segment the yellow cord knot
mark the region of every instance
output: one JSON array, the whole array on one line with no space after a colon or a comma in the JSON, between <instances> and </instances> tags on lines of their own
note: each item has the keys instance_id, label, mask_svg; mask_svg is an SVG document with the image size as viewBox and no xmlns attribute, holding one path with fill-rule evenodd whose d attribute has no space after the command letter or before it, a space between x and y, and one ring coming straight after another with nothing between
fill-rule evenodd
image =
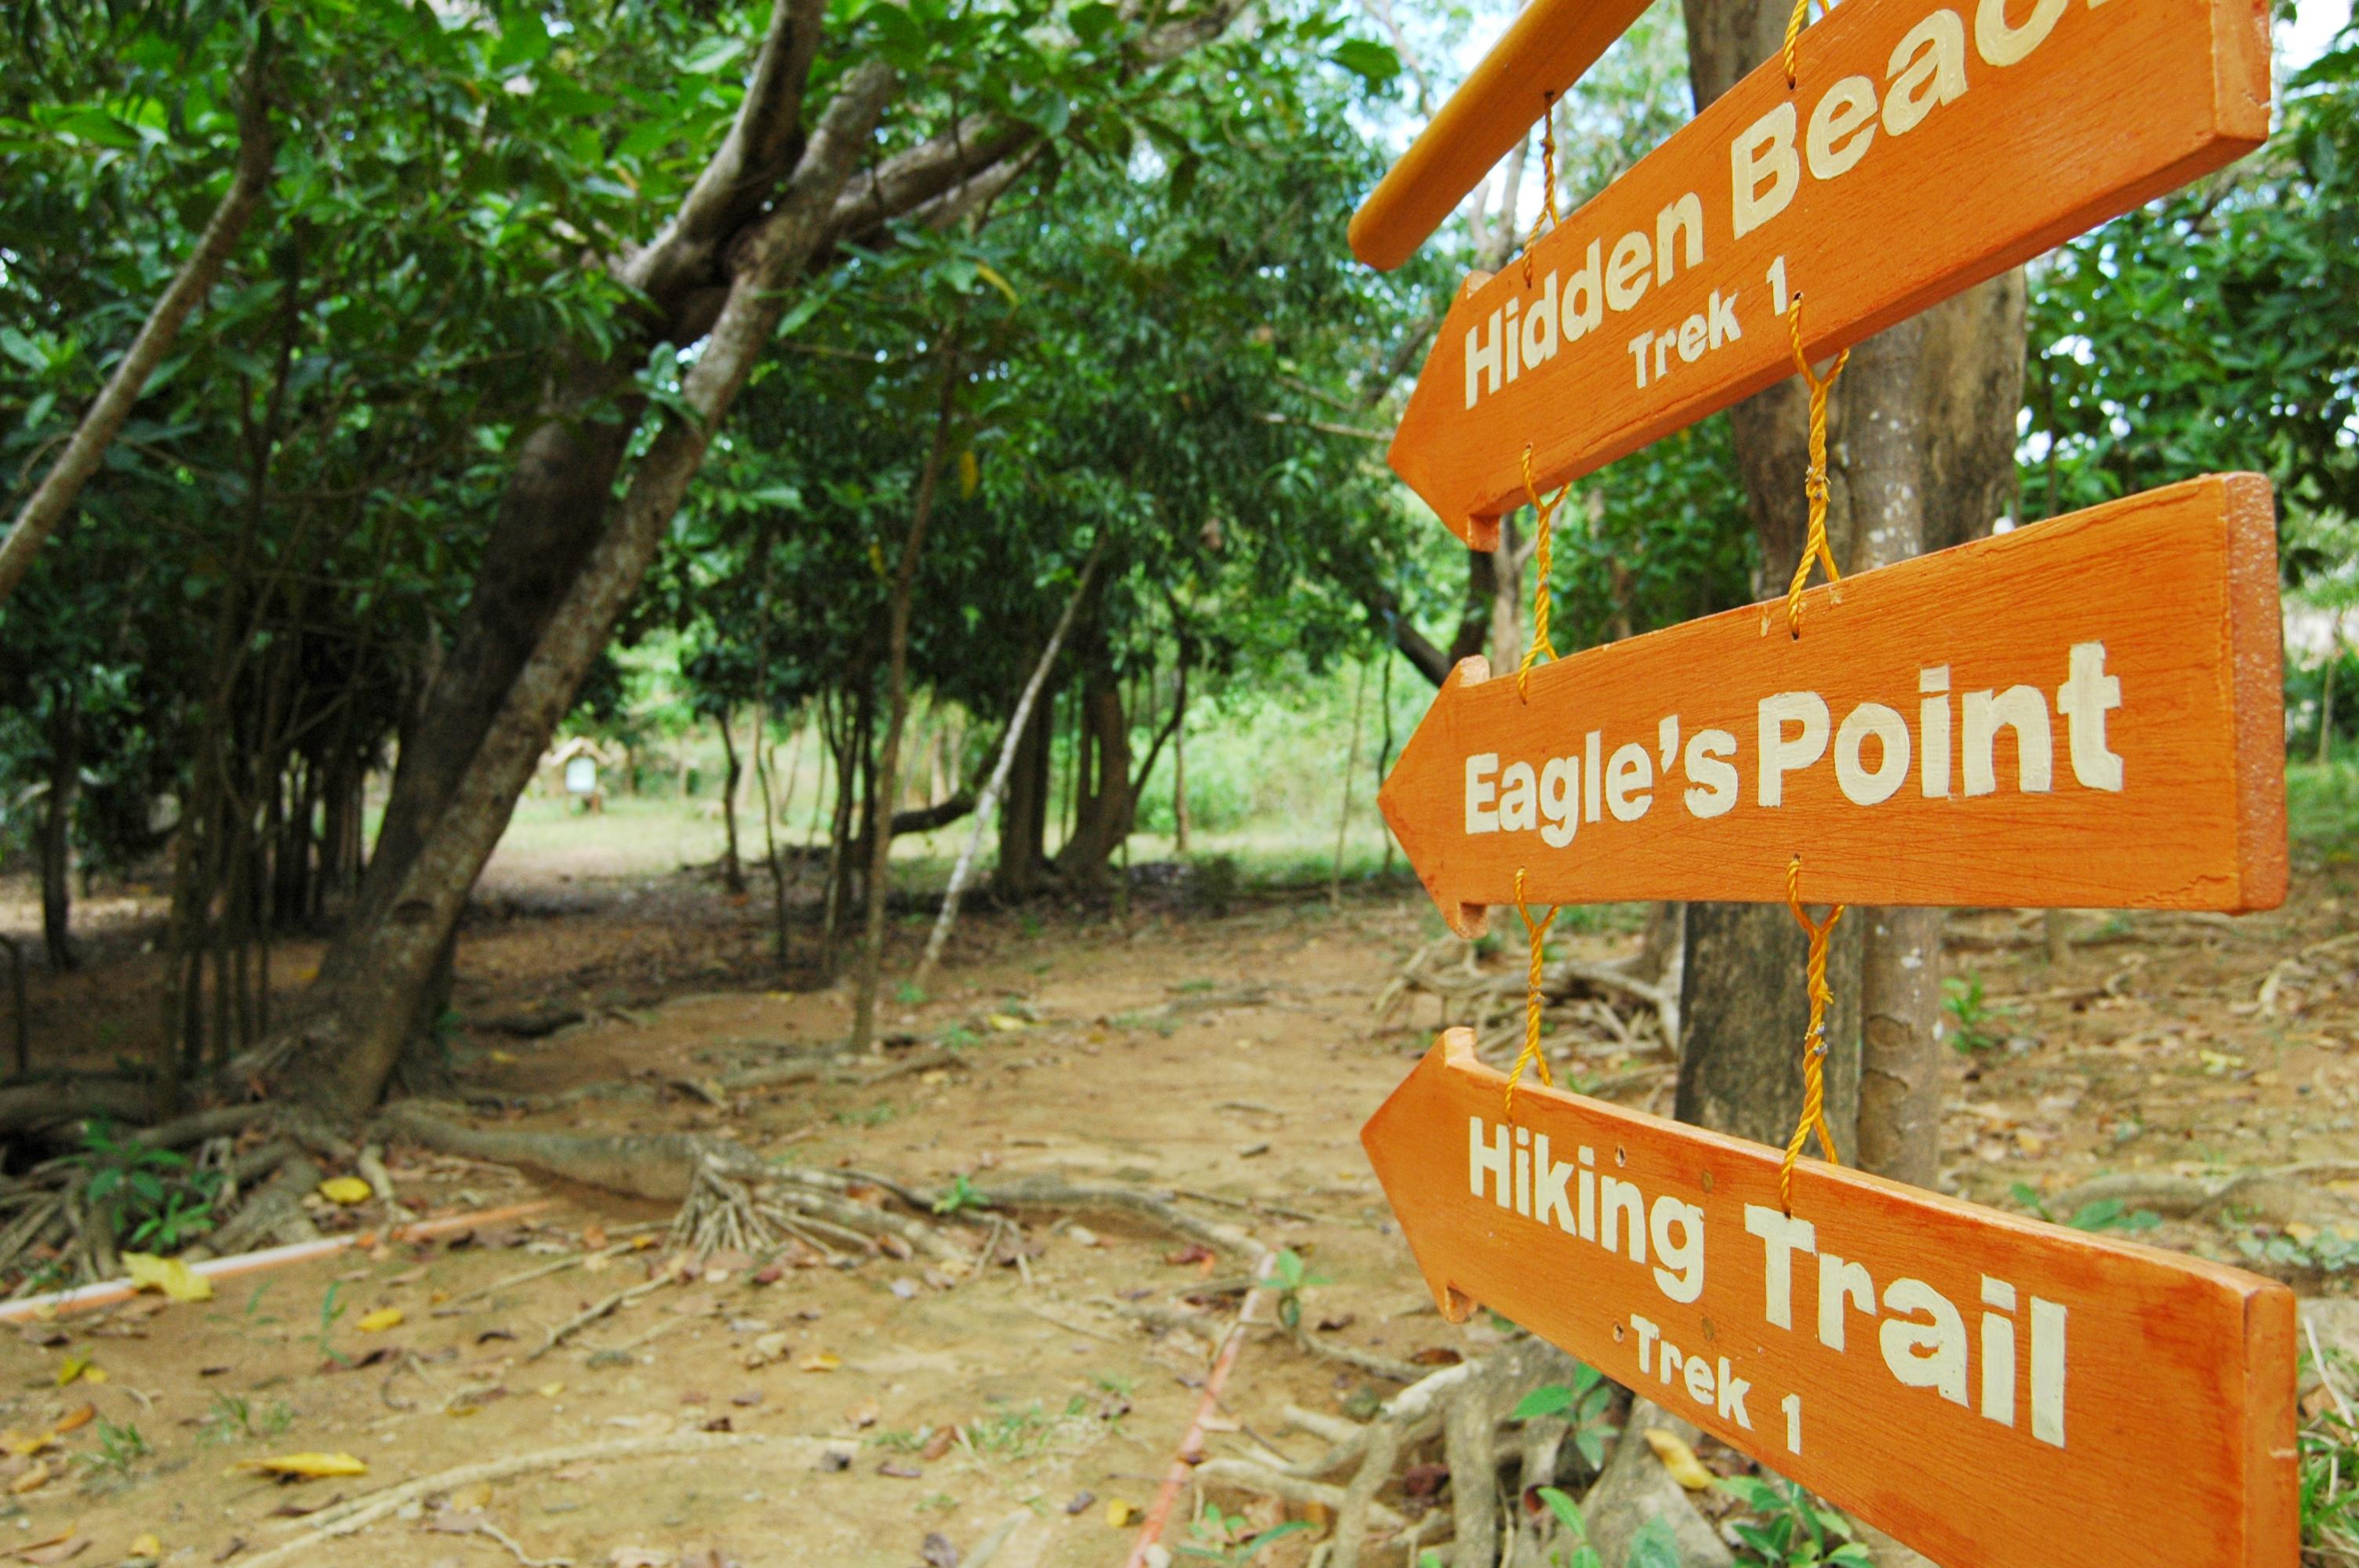
<instances>
[{"instance_id":1,"label":"yellow cord knot","mask_svg":"<svg viewBox=\"0 0 2359 1568\"><path fill-rule=\"evenodd\" d=\"M1780 1172L1780 1206L1790 1215L1790 1187L1795 1168L1808 1138L1815 1131L1826 1162L1838 1165L1843 1162L1824 1115L1824 1064L1828 1050L1825 1018L1832 995L1827 977L1830 935L1844 912L1844 905L1833 905L1823 922L1813 922L1803 908L1799 892L1801 863L1799 854L1790 860L1787 877L1789 909L1810 937L1806 970L1810 1018L1804 1040L1804 1103L1797 1126L1786 1150Z\"/></svg>"},{"instance_id":2,"label":"yellow cord knot","mask_svg":"<svg viewBox=\"0 0 2359 1568\"><path fill-rule=\"evenodd\" d=\"M1545 935L1562 906L1552 906L1545 917L1536 921L1524 902L1525 873L1520 868L1516 874L1515 891L1516 907L1530 938L1524 1044L1509 1074L1505 1091L1505 1119L1512 1120L1516 1086L1527 1063L1534 1065L1543 1085L1553 1086L1552 1072L1540 1050L1541 1015L1543 1003L1542 982Z\"/></svg>"},{"instance_id":3,"label":"yellow cord knot","mask_svg":"<svg viewBox=\"0 0 2359 1568\"><path fill-rule=\"evenodd\" d=\"M1806 539L1788 587L1787 614L1790 636L1799 639L1804 589L1812 562L1821 564L1830 585L1839 582L1841 575L1829 545L1826 521L1828 506L1827 449L1828 399L1832 388L1848 362L1848 348L1837 356L1832 369L1822 379L1814 373L1802 347L1801 294L1796 293L1788 317L1795 362L1810 391L1809 430L1809 466L1805 481L1808 514Z\"/></svg>"},{"instance_id":4,"label":"yellow cord knot","mask_svg":"<svg viewBox=\"0 0 2359 1568\"><path fill-rule=\"evenodd\" d=\"M1517 697L1527 701L1527 683L1530 672L1543 652L1552 663L1558 656L1549 636L1552 591L1552 531L1554 515L1570 492L1570 484L1560 488L1555 496L1545 500L1538 493L1533 479L1531 447L1527 443L1522 456L1522 474L1527 498L1535 513L1536 545L1533 635L1517 670Z\"/></svg>"}]
</instances>

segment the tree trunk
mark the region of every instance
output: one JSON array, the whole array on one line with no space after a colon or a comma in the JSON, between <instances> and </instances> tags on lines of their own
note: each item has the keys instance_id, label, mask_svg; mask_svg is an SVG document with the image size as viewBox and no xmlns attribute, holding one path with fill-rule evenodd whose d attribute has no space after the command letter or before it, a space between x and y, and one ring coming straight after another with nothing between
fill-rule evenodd
<instances>
[{"instance_id":1,"label":"tree trunk","mask_svg":"<svg viewBox=\"0 0 2359 1568\"><path fill-rule=\"evenodd\" d=\"M233 181L190 253L79 424L63 452L23 505L0 546L0 602L5 602L29 569L36 553L68 515L84 486L97 470L149 380L171 350L188 317L208 295L266 190L276 157L265 86L270 40L266 20L263 34L247 58L239 112L239 151Z\"/></svg>"},{"instance_id":2,"label":"tree trunk","mask_svg":"<svg viewBox=\"0 0 2359 1568\"><path fill-rule=\"evenodd\" d=\"M41 821L39 854L44 946L51 971L63 973L78 967L70 941L71 849L71 816L79 789L82 730L77 698L60 694L49 726L50 766L49 785Z\"/></svg>"},{"instance_id":3,"label":"tree trunk","mask_svg":"<svg viewBox=\"0 0 2359 1568\"><path fill-rule=\"evenodd\" d=\"M843 76L777 205L746 237L719 318L680 386L688 414L668 417L636 466L623 498L596 511L608 519L585 565L547 622L490 727L409 864L379 900L383 918L356 924L342 946L342 961L327 985L326 1003L304 1028L289 1087L341 1113L356 1114L379 1098L416 1022L416 1006L473 885L583 676L642 580L720 423L766 350L790 299L787 285L827 238L834 204L868 146L897 81L890 67L869 62Z\"/></svg>"},{"instance_id":4,"label":"tree trunk","mask_svg":"<svg viewBox=\"0 0 2359 1568\"><path fill-rule=\"evenodd\" d=\"M1862 1168L1925 1188L1936 1184L1940 1152L1939 981L1943 911L1926 908L1860 909L1862 1022L1857 1162ZM1920 318L1895 325L1856 350L1843 384L1852 411L1846 463L1856 528L1852 570L1870 570L1919 555L1924 544L1923 482L1924 420L1919 388L1925 324Z\"/></svg>"},{"instance_id":5,"label":"tree trunk","mask_svg":"<svg viewBox=\"0 0 2359 1568\"><path fill-rule=\"evenodd\" d=\"M1044 693L1027 721L1019 726L1019 740L1007 785L1006 805L1000 820L999 849L993 885L1003 899L1022 900L1038 892L1046 869L1046 832L1053 767L1054 692Z\"/></svg>"},{"instance_id":6,"label":"tree trunk","mask_svg":"<svg viewBox=\"0 0 2359 1568\"><path fill-rule=\"evenodd\" d=\"M976 806L974 827L952 871L939 915L912 980L922 988L937 963L956 919L960 901L994 808L1007 787L1027 737L1034 731L1039 697L1081 604L1087 594L1098 563L1100 546L1093 546L1073 590L1011 715L997 761Z\"/></svg>"},{"instance_id":7,"label":"tree trunk","mask_svg":"<svg viewBox=\"0 0 2359 1568\"><path fill-rule=\"evenodd\" d=\"M944 336L942 382L933 437L919 479L911 516L892 587L887 644L887 722L872 788L871 853L867 876L865 925L849 1047L853 1051L866 1051L874 1036L875 1009L884 960L895 798L904 728L908 714L908 645L914 585L952 430L960 375L955 323Z\"/></svg>"},{"instance_id":8,"label":"tree trunk","mask_svg":"<svg viewBox=\"0 0 2359 1568\"><path fill-rule=\"evenodd\" d=\"M1135 815L1128 717L1109 650L1101 636L1093 638L1085 650L1079 712L1082 760L1076 781L1078 792L1073 831L1057 857L1057 871L1069 883L1098 886L1108 879L1113 857L1126 838Z\"/></svg>"},{"instance_id":9,"label":"tree trunk","mask_svg":"<svg viewBox=\"0 0 2359 1568\"><path fill-rule=\"evenodd\" d=\"M2322 682L2316 762L2321 768L2331 763L2333 729L2335 677L2342 653L2339 625L2330 643Z\"/></svg>"},{"instance_id":10,"label":"tree trunk","mask_svg":"<svg viewBox=\"0 0 2359 1568\"><path fill-rule=\"evenodd\" d=\"M1864 344L1831 403L1831 449L1854 454L1830 472L1829 538L1837 560L1896 559L1860 548L1858 518L1883 529L1897 486L1913 489L1919 513L1916 548L1940 548L1984 534L2015 500L2013 444L2023 369L2024 284L2018 270L1967 291L1901 329L1916 337L1914 374L1874 368L1889 345ZM1800 1039L1808 1015L1801 970L1806 944L1789 912L1778 906L1690 905L1680 1114L1779 1144L1789 1135L1799 1102ZM1854 912L1836 929L1829 972L1836 998L1830 1033L1830 1124L1847 1141L1859 1100L1860 1003L1866 948L1880 948L1875 990L1880 1038L1903 1054L1879 1054L1880 1087L1868 1098L1877 1130L1858 1129L1878 1163L1937 1157L1938 1104L1916 1120L1933 1076L1890 1072L1931 1037L1926 997L1938 998L1938 949L1918 927L1939 917L1928 912ZM1732 409L1733 441L1764 558L1763 591L1782 588L1799 557L1806 527L1807 389L1793 376ZM1780 48L1790 8L1781 0L1684 0L1694 100L1701 110ZM1913 415L1915 462L1865 462L1853 448L1897 434L1863 413ZM1901 1137L1898 1151L1886 1133L1896 1125L1932 1129Z\"/></svg>"},{"instance_id":11,"label":"tree trunk","mask_svg":"<svg viewBox=\"0 0 2359 1568\"><path fill-rule=\"evenodd\" d=\"M724 886L731 895L741 895L745 892L737 816L737 795L744 768L732 731L730 708L724 705L716 718L724 752L725 768L722 804L725 833L723 866ZM758 709L754 741L758 752L761 741Z\"/></svg>"}]
</instances>

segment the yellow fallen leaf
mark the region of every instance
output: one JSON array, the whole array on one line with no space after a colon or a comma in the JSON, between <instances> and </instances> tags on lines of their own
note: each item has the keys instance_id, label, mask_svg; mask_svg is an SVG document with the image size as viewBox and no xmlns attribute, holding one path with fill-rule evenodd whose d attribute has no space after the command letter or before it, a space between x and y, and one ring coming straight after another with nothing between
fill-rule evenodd
<instances>
[{"instance_id":1,"label":"yellow fallen leaf","mask_svg":"<svg viewBox=\"0 0 2359 1568\"><path fill-rule=\"evenodd\" d=\"M367 1465L357 1458L342 1453L301 1452L275 1456L239 1461L233 1468L239 1470L305 1479L366 1475Z\"/></svg>"},{"instance_id":2,"label":"yellow fallen leaf","mask_svg":"<svg viewBox=\"0 0 2359 1568\"><path fill-rule=\"evenodd\" d=\"M1117 1529L1125 1528L1139 1516L1139 1510L1134 1504L1119 1499L1109 1500L1106 1509L1106 1519L1109 1525Z\"/></svg>"},{"instance_id":3,"label":"yellow fallen leaf","mask_svg":"<svg viewBox=\"0 0 2359 1568\"><path fill-rule=\"evenodd\" d=\"M841 1358L832 1353L820 1352L805 1357L799 1364L801 1369L807 1372L831 1372L842 1367Z\"/></svg>"},{"instance_id":4,"label":"yellow fallen leaf","mask_svg":"<svg viewBox=\"0 0 2359 1568\"><path fill-rule=\"evenodd\" d=\"M501 1049L495 1049L488 1054L490 1060L496 1065L512 1065L517 1059L514 1054Z\"/></svg>"},{"instance_id":5,"label":"yellow fallen leaf","mask_svg":"<svg viewBox=\"0 0 2359 1568\"><path fill-rule=\"evenodd\" d=\"M209 1279L198 1274L179 1259L127 1251L121 1259L135 1290L157 1290L172 1301L189 1303L212 1299L214 1292Z\"/></svg>"},{"instance_id":6,"label":"yellow fallen leaf","mask_svg":"<svg viewBox=\"0 0 2359 1568\"><path fill-rule=\"evenodd\" d=\"M318 1189L321 1195L338 1205L352 1206L365 1202L374 1195L373 1190L365 1181L353 1176L340 1176L322 1182Z\"/></svg>"},{"instance_id":7,"label":"yellow fallen leaf","mask_svg":"<svg viewBox=\"0 0 2359 1568\"><path fill-rule=\"evenodd\" d=\"M163 1545L158 1535L152 1531L144 1533L134 1540L129 1548L129 1554L136 1557L158 1558L163 1554Z\"/></svg>"},{"instance_id":8,"label":"yellow fallen leaf","mask_svg":"<svg viewBox=\"0 0 2359 1568\"><path fill-rule=\"evenodd\" d=\"M386 1306L368 1313L356 1321L354 1326L359 1332L375 1333L388 1330L400 1325L404 1320L404 1312L398 1307Z\"/></svg>"},{"instance_id":9,"label":"yellow fallen leaf","mask_svg":"<svg viewBox=\"0 0 2359 1568\"><path fill-rule=\"evenodd\" d=\"M83 1381L92 1384L104 1384L110 1380L110 1375L103 1368L92 1364L84 1369L82 1375Z\"/></svg>"},{"instance_id":10,"label":"yellow fallen leaf","mask_svg":"<svg viewBox=\"0 0 2359 1568\"><path fill-rule=\"evenodd\" d=\"M95 1417L95 1406L87 1402L69 1413L55 1423L51 1429L51 1436L61 1436L78 1430L91 1422Z\"/></svg>"},{"instance_id":11,"label":"yellow fallen leaf","mask_svg":"<svg viewBox=\"0 0 2359 1568\"><path fill-rule=\"evenodd\" d=\"M554 1398L562 1393L566 1386L562 1381L554 1381L540 1386L538 1390L543 1397Z\"/></svg>"},{"instance_id":12,"label":"yellow fallen leaf","mask_svg":"<svg viewBox=\"0 0 2359 1568\"><path fill-rule=\"evenodd\" d=\"M62 1388L71 1385L92 1368L92 1358L86 1353L75 1353L68 1357L56 1373L56 1386Z\"/></svg>"},{"instance_id":13,"label":"yellow fallen leaf","mask_svg":"<svg viewBox=\"0 0 2359 1568\"><path fill-rule=\"evenodd\" d=\"M13 1456L30 1456L54 1444L55 1435L51 1432L29 1434L12 1428L0 1432L0 1449Z\"/></svg>"},{"instance_id":14,"label":"yellow fallen leaf","mask_svg":"<svg viewBox=\"0 0 2359 1568\"><path fill-rule=\"evenodd\" d=\"M1023 1020L1006 1013L994 1013L987 1015L986 1022L991 1029L1000 1032L1016 1032L1024 1029L1026 1025Z\"/></svg>"},{"instance_id":15,"label":"yellow fallen leaf","mask_svg":"<svg viewBox=\"0 0 2359 1568\"><path fill-rule=\"evenodd\" d=\"M1645 1439L1671 1476L1685 1489L1695 1492L1709 1489L1714 1483L1713 1474L1701 1465L1690 1446L1676 1434L1665 1429L1650 1428L1644 1432Z\"/></svg>"},{"instance_id":16,"label":"yellow fallen leaf","mask_svg":"<svg viewBox=\"0 0 2359 1568\"><path fill-rule=\"evenodd\" d=\"M8 1489L12 1495L25 1495L36 1490L47 1484L51 1476L47 1461L36 1460L31 1467L10 1482Z\"/></svg>"},{"instance_id":17,"label":"yellow fallen leaf","mask_svg":"<svg viewBox=\"0 0 2359 1568\"><path fill-rule=\"evenodd\" d=\"M2289 1221L2283 1227L2285 1235L2298 1244L2307 1246L2317 1238L2319 1231L2317 1227L2301 1221Z\"/></svg>"}]
</instances>

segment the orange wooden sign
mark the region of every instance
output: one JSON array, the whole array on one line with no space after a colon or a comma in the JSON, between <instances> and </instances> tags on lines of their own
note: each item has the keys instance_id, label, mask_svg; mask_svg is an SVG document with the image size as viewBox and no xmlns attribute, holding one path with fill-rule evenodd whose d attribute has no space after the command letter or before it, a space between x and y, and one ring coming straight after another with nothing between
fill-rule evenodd
<instances>
[{"instance_id":1,"label":"orange wooden sign","mask_svg":"<svg viewBox=\"0 0 2359 1568\"><path fill-rule=\"evenodd\" d=\"M2272 492L2261 476L2201 478L1845 579L1806 594L1801 636L1789 636L1783 600L1726 612L1536 666L1522 696L1514 672L1492 679L1480 657L1455 669L1381 788L1382 813L1447 921L1464 935L1483 930L1484 905L1514 903L1519 871L1528 905L1619 900L1782 901L1795 855L1807 901L1909 905L2147 907L2241 911L2277 906L2287 890L2280 642Z\"/></svg>"},{"instance_id":2,"label":"orange wooden sign","mask_svg":"<svg viewBox=\"0 0 2359 1568\"><path fill-rule=\"evenodd\" d=\"M1532 0L1357 210L1349 227L1350 246L1360 261L1383 270L1398 266L1450 214L1459 200L1527 135L1553 100L1570 87L1643 13L1647 0Z\"/></svg>"},{"instance_id":3,"label":"orange wooden sign","mask_svg":"<svg viewBox=\"0 0 2359 1568\"><path fill-rule=\"evenodd\" d=\"M1819 359L2256 146L2269 132L2268 10L2258 0L1848 0L1800 36L1798 86L1789 88L1781 59L1768 60L1495 277L1473 277L1445 318L1389 452L1392 465L1456 534L1482 548L1495 543L1496 516L1526 502L1525 456L1541 490L1579 476L1794 373L1787 311L1800 298L1805 347Z\"/></svg>"},{"instance_id":4,"label":"orange wooden sign","mask_svg":"<svg viewBox=\"0 0 2359 1568\"><path fill-rule=\"evenodd\" d=\"M2293 1568L2299 1560L2294 1295L2280 1284L2190 1257L1995 1211L1810 1160L1797 1168L1790 1216L1779 1207L1778 1152L1526 1082L1503 1115L1504 1076L1475 1059L1471 1032L1451 1029L1364 1127L1362 1140L1436 1300L1452 1321L1488 1306L1951 1568Z\"/></svg>"}]
</instances>

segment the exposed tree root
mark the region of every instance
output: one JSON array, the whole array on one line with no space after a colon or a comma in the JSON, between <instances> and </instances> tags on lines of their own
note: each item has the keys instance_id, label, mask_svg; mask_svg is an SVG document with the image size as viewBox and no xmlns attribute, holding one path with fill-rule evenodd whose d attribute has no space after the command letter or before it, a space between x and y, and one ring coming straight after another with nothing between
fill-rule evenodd
<instances>
[{"instance_id":1,"label":"exposed tree root","mask_svg":"<svg viewBox=\"0 0 2359 1568\"><path fill-rule=\"evenodd\" d=\"M698 1163L709 1153L720 1156L727 1167L760 1169L759 1157L728 1141L681 1133L614 1135L470 1128L439 1117L415 1102L399 1102L386 1108L379 1119L386 1129L436 1151L509 1165L531 1167L619 1194L661 1200L682 1200L690 1195Z\"/></svg>"},{"instance_id":2,"label":"exposed tree root","mask_svg":"<svg viewBox=\"0 0 2359 1568\"><path fill-rule=\"evenodd\" d=\"M1546 1006L1553 1011L1560 1033L1575 1033L1607 1043L1639 1049L1674 1049L1680 1033L1677 987L1658 984L1620 967L1568 957L1549 963L1542 971L1542 991ZM1471 946L1448 937L1421 948L1397 970L1377 999L1374 1011L1387 1020L1413 993L1431 994L1440 1000L1445 1022L1461 1008L1486 1048L1522 1036L1521 1008L1527 979L1522 971L1486 973L1473 965ZM1457 964L1447 962L1453 948L1466 957ZM1640 1003L1635 1011L1615 1003Z\"/></svg>"}]
</instances>

